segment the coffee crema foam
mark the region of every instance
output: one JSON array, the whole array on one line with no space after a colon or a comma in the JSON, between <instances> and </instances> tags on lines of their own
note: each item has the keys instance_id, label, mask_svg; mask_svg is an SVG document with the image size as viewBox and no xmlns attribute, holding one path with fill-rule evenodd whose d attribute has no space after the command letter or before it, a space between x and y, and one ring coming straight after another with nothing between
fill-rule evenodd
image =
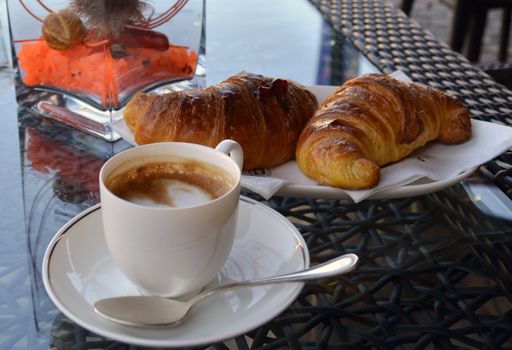
<instances>
[{"instance_id":1,"label":"coffee crema foam","mask_svg":"<svg viewBox=\"0 0 512 350\"><path fill-rule=\"evenodd\" d=\"M189 207L213 200L227 193L234 185L234 181L228 173L219 167L191 160L183 161L156 161L136 166L106 179L106 187L117 196L133 203L155 207Z\"/></svg>"}]
</instances>

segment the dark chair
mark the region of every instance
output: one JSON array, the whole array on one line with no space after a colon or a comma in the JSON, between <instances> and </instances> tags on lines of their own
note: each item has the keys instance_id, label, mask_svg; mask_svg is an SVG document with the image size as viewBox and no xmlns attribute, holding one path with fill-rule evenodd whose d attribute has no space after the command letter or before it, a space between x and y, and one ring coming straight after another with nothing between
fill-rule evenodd
<instances>
[{"instance_id":1,"label":"dark chair","mask_svg":"<svg viewBox=\"0 0 512 350\"><path fill-rule=\"evenodd\" d=\"M507 58L509 36L512 7L512 0L441 0L444 4L454 7L454 18L452 23L450 43L451 48L461 53L467 40L467 46L466 57L472 62L478 62L480 54L482 41L489 10L499 8L503 10L501 29L500 46L498 56L499 62L505 62ZM402 0L401 8L408 16L411 12L414 0Z\"/></svg>"},{"instance_id":2,"label":"dark chair","mask_svg":"<svg viewBox=\"0 0 512 350\"><path fill-rule=\"evenodd\" d=\"M415 0L402 0L401 9L402 11L408 15L410 15L414 1Z\"/></svg>"}]
</instances>

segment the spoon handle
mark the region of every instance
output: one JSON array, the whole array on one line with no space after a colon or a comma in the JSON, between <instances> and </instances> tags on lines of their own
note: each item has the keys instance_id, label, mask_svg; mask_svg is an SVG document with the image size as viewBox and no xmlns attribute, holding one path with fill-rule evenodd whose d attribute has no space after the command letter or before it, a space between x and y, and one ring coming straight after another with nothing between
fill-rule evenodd
<instances>
[{"instance_id":1,"label":"spoon handle","mask_svg":"<svg viewBox=\"0 0 512 350\"><path fill-rule=\"evenodd\" d=\"M323 263L314 266L308 269L286 274L271 277L267 277L246 281L231 283L219 286L203 292L197 295L190 300L190 302L195 303L214 294L228 290L268 284L288 282L295 282L319 279L330 277L353 270L358 260L357 254L348 253Z\"/></svg>"}]
</instances>

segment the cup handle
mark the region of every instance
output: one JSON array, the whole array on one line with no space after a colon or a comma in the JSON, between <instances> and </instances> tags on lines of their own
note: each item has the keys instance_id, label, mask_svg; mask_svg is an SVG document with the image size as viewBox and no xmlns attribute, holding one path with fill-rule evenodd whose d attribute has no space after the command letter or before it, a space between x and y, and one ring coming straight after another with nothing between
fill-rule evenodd
<instances>
[{"instance_id":1,"label":"cup handle","mask_svg":"<svg viewBox=\"0 0 512 350\"><path fill-rule=\"evenodd\" d=\"M243 152L242 148L239 143L233 140L223 140L216 146L215 150L224 153L233 159L240 169L242 170L243 166Z\"/></svg>"}]
</instances>

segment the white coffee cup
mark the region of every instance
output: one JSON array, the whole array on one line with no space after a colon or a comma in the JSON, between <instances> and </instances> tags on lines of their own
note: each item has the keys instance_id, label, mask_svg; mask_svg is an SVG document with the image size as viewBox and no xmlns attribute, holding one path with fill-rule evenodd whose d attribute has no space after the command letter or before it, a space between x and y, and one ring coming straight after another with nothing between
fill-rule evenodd
<instances>
[{"instance_id":1,"label":"white coffee cup","mask_svg":"<svg viewBox=\"0 0 512 350\"><path fill-rule=\"evenodd\" d=\"M107 245L113 259L125 276L134 283L142 294L172 297L190 295L199 291L220 272L232 248L236 228L243 154L239 144L231 140L224 140L215 149L197 144L172 142L150 144L136 147L114 156L103 165L99 175L103 225ZM113 194L105 185L109 177L123 172L130 168L156 159L163 160L172 160L176 157L188 159L213 165L222 169L232 177L233 185L224 195L204 203L188 207L153 207L134 203L123 199Z\"/></svg>"}]
</instances>

